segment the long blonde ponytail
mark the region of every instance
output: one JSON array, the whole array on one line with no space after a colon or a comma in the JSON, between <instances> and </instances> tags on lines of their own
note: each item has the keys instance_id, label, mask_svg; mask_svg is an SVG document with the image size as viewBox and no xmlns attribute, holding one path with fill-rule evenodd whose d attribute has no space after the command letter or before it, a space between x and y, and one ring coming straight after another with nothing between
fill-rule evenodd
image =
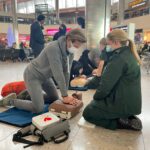
<instances>
[{"instance_id":1,"label":"long blonde ponytail","mask_svg":"<svg viewBox=\"0 0 150 150\"><path fill-rule=\"evenodd\" d=\"M140 65L142 64L142 62L140 58L136 49L136 47L132 40L130 39L128 39L130 49L135 58Z\"/></svg>"}]
</instances>

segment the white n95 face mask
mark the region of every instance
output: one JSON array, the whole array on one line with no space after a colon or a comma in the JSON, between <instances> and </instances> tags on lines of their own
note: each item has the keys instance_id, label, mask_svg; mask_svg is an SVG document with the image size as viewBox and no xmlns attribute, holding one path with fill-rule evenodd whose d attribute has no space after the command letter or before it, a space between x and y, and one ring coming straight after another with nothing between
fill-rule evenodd
<instances>
[{"instance_id":1,"label":"white n95 face mask","mask_svg":"<svg viewBox=\"0 0 150 150\"><path fill-rule=\"evenodd\" d=\"M72 43L71 42L71 46L72 47L68 48L69 53L74 54L75 54L76 51L77 53L78 49L79 48L74 47Z\"/></svg>"}]
</instances>

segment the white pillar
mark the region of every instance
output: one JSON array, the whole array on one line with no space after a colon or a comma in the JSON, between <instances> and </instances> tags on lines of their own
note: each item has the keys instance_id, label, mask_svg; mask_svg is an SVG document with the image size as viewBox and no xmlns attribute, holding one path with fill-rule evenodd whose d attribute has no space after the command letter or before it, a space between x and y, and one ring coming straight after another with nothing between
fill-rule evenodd
<instances>
[{"instance_id":1,"label":"white pillar","mask_svg":"<svg viewBox=\"0 0 150 150\"><path fill-rule=\"evenodd\" d=\"M59 20L59 0L55 0L55 5L56 15L56 19Z\"/></svg>"},{"instance_id":2,"label":"white pillar","mask_svg":"<svg viewBox=\"0 0 150 150\"><path fill-rule=\"evenodd\" d=\"M87 48L91 50L97 48L100 40L101 38L105 37L110 30L110 17L111 1L109 0L86 0L86 26L87 44Z\"/></svg>"},{"instance_id":3,"label":"white pillar","mask_svg":"<svg viewBox=\"0 0 150 150\"><path fill-rule=\"evenodd\" d=\"M101 38L106 37L106 36L110 30L110 19L111 1L109 0L86 0L86 29L87 45L87 49L91 50L90 54L89 52L89 58L92 59L90 60L96 64L94 65L98 65L99 59L99 42Z\"/></svg>"},{"instance_id":4,"label":"white pillar","mask_svg":"<svg viewBox=\"0 0 150 150\"><path fill-rule=\"evenodd\" d=\"M12 10L13 24L13 31L15 38L15 42L16 40L17 47L19 47L19 37L18 28L17 15L17 0L11 0Z\"/></svg>"},{"instance_id":5,"label":"white pillar","mask_svg":"<svg viewBox=\"0 0 150 150\"><path fill-rule=\"evenodd\" d=\"M118 25L122 25L124 18L125 2L125 0L119 0L118 3Z\"/></svg>"}]
</instances>

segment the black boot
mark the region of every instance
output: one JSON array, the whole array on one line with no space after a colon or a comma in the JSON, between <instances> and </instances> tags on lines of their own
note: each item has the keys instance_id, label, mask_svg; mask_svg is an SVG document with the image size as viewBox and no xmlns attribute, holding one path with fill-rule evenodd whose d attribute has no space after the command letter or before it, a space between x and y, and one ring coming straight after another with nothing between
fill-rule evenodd
<instances>
[{"instance_id":1,"label":"black boot","mask_svg":"<svg viewBox=\"0 0 150 150\"><path fill-rule=\"evenodd\" d=\"M118 129L126 129L138 131L142 130L142 122L141 121L138 117L134 116L131 116L125 119L123 118L118 119Z\"/></svg>"}]
</instances>

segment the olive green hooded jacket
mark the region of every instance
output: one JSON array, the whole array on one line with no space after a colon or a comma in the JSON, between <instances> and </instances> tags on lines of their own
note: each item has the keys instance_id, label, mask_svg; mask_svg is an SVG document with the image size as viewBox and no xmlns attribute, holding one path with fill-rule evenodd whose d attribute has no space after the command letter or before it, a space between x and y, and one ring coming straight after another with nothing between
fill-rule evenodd
<instances>
[{"instance_id":1,"label":"olive green hooded jacket","mask_svg":"<svg viewBox=\"0 0 150 150\"><path fill-rule=\"evenodd\" d=\"M107 112L108 112L116 114L120 114L121 116L128 115L133 115L140 114L141 112L141 78L140 67L135 58L128 47L124 46L114 51L114 52L103 72L102 77L101 75L101 80L95 94L94 95L94 99L92 102L93 105L98 108Z\"/></svg>"}]
</instances>

